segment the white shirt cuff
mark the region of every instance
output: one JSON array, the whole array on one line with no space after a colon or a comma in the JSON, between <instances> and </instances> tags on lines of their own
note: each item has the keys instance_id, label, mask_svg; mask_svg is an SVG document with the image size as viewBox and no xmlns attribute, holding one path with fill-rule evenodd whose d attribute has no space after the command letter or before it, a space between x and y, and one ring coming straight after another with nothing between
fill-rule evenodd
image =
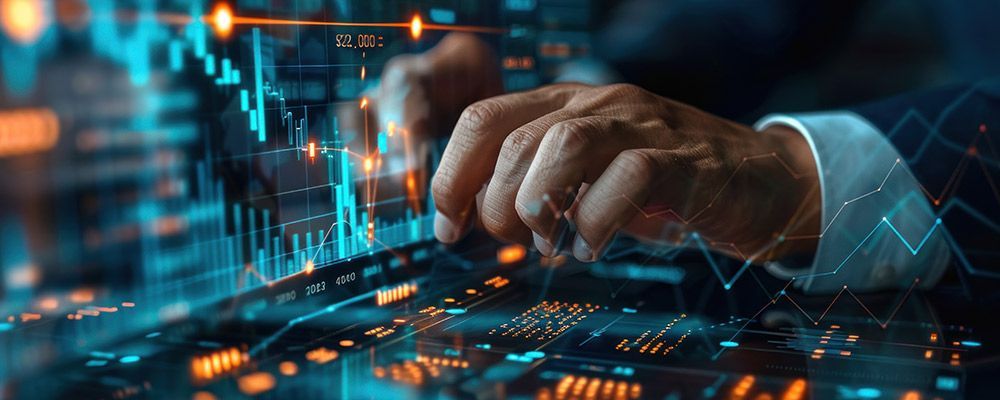
<instances>
[{"instance_id":1,"label":"white shirt cuff","mask_svg":"<svg viewBox=\"0 0 1000 400\"><path fill-rule=\"evenodd\" d=\"M842 111L785 115L768 115L754 126L759 131L774 125L787 126L801 133L811 147L819 176L822 204L821 233L812 266L793 269L778 263L770 263L765 267L774 275L795 281L794 286L808 293L832 293L848 287L853 291L868 291L889 288L907 288L916 283L921 287L930 287L939 280L949 261L950 253L938 219L918 183L895 148L877 128L858 114Z\"/></svg>"}]
</instances>

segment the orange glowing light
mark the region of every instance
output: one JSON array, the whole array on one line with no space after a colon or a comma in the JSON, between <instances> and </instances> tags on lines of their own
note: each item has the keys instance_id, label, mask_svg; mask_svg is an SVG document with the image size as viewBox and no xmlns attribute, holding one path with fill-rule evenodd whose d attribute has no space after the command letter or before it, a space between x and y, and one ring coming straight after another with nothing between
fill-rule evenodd
<instances>
[{"instance_id":1,"label":"orange glowing light","mask_svg":"<svg viewBox=\"0 0 1000 400\"><path fill-rule=\"evenodd\" d=\"M518 262L523 260L527 254L526 249L523 245L515 244L501 247L497 253L497 259L500 264L509 264Z\"/></svg>"},{"instance_id":2,"label":"orange glowing light","mask_svg":"<svg viewBox=\"0 0 1000 400\"><path fill-rule=\"evenodd\" d=\"M366 173L370 173L373 169L373 162L372 158L365 158L364 161L364 169Z\"/></svg>"},{"instance_id":3,"label":"orange glowing light","mask_svg":"<svg viewBox=\"0 0 1000 400\"><path fill-rule=\"evenodd\" d=\"M733 389L732 394L732 398L736 399L743 398L747 393L752 386L755 381L755 377L752 375L746 375Z\"/></svg>"},{"instance_id":4,"label":"orange glowing light","mask_svg":"<svg viewBox=\"0 0 1000 400\"><path fill-rule=\"evenodd\" d=\"M255 372L239 378L238 383L239 390L247 395L252 396L266 392L272 389L275 385L276 381L274 376L267 372Z\"/></svg>"},{"instance_id":5,"label":"orange glowing light","mask_svg":"<svg viewBox=\"0 0 1000 400\"><path fill-rule=\"evenodd\" d=\"M234 22L232 10L229 5L223 2L219 2L215 7L211 16L211 23L217 36L223 39L227 38L232 34Z\"/></svg>"},{"instance_id":6,"label":"orange glowing light","mask_svg":"<svg viewBox=\"0 0 1000 400\"><path fill-rule=\"evenodd\" d=\"M796 379L789 387L782 397L783 400L798 400L803 398L804 392L806 387L806 383L805 379Z\"/></svg>"},{"instance_id":7,"label":"orange glowing light","mask_svg":"<svg viewBox=\"0 0 1000 400\"><path fill-rule=\"evenodd\" d=\"M912 390L905 393L904 394L901 398L903 400L920 400L921 398L920 392L919 392L915 390Z\"/></svg>"},{"instance_id":8,"label":"orange glowing light","mask_svg":"<svg viewBox=\"0 0 1000 400\"><path fill-rule=\"evenodd\" d=\"M287 376L295 376L298 372L298 365L291 361L284 361L279 364L279 371L282 375Z\"/></svg>"},{"instance_id":9,"label":"orange glowing light","mask_svg":"<svg viewBox=\"0 0 1000 400\"><path fill-rule=\"evenodd\" d=\"M408 174L406 182L407 189L412 192L416 189L416 184L414 176L412 174Z\"/></svg>"},{"instance_id":10,"label":"orange glowing light","mask_svg":"<svg viewBox=\"0 0 1000 400\"><path fill-rule=\"evenodd\" d=\"M38 303L38 307L45 310L53 310L59 308L59 302L57 298L51 297L47 297L42 299Z\"/></svg>"},{"instance_id":11,"label":"orange glowing light","mask_svg":"<svg viewBox=\"0 0 1000 400\"><path fill-rule=\"evenodd\" d=\"M396 123L393 121L389 121L387 124L387 134L390 138L394 135L396 128Z\"/></svg>"},{"instance_id":12,"label":"orange glowing light","mask_svg":"<svg viewBox=\"0 0 1000 400\"><path fill-rule=\"evenodd\" d=\"M45 4L40 0L0 0L0 24L5 34L15 42L26 45L36 42L48 25L45 9Z\"/></svg>"},{"instance_id":13,"label":"orange glowing light","mask_svg":"<svg viewBox=\"0 0 1000 400\"><path fill-rule=\"evenodd\" d=\"M315 158L316 154L316 146L315 142L310 142L308 145L308 154L310 158Z\"/></svg>"},{"instance_id":14,"label":"orange glowing light","mask_svg":"<svg viewBox=\"0 0 1000 400\"><path fill-rule=\"evenodd\" d=\"M86 288L77 289L70 293L69 300L74 303L86 303L94 301L94 293L92 289Z\"/></svg>"},{"instance_id":15,"label":"orange glowing light","mask_svg":"<svg viewBox=\"0 0 1000 400\"><path fill-rule=\"evenodd\" d=\"M412 39L419 39L422 33L423 29L423 23L421 18L419 14L413 16L413 18L410 24L410 31Z\"/></svg>"},{"instance_id":16,"label":"orange glowing light","mask_svg":"<svg viewBox=\"0 0 1000 400\"><path fill-rule=\"evenodd\" d=\"M211 393L206 391L198 391L200 392L195 392L192 397L192 400L217 400L217 397Z\"/></svg>"},{"instance_id":17,"label":"orange glowing light","mask_svg":"<svg viewBox=\"0 0 1000 400\"><path fill-rule=\"evenodd\" d=\"M362 109L366 109L368 105L368 101L367 97L363 97L360 102L359 108Z\"/></svg>"},{"instance_id":18,"label":"orange glowing light","mask_svg":"<svg viewBox=\"0 0 1000 400\"><path fill-rule=\"evenodd\" d=\"M343 347L351 347L355 345L355 342L352 340L348 339L344 339L344 340L339 341L339 345Z\"/></svg>"},{"instance_id":19,"label":"orange glowing light","mask_svg":"<svg viewBox=\"0 0 1000 400\"><path fill-rule=\"evenodd\" d=\"M363 80L365 79L366 75L366 67L364 66L361 67L360 79Z\"/></svg>"},{"instance_id":20,"label":"orange glowing light","mask_svg":"<svg viewBox=\"0 0 1000 400\"><path fill-rule=\"evenodd\" d=\"M59 137L59 122L57 116L52 110L43 108L25 108L4 111L0 111L0 157L26 154L48 150L54 147ZM7 18L6 14L0 18Z\"/></svg>"},{"instance_id":21,"label":"orange glowing light","mask_svg":"<svg viewBox=\"0 0 1000 400\"><path fill-rule=\"evenodd\" d=\"M308 260L305 266L305 273L307 274L311 274L315 268L314 262L312 260Z\"/></svg>"}]
</instances>

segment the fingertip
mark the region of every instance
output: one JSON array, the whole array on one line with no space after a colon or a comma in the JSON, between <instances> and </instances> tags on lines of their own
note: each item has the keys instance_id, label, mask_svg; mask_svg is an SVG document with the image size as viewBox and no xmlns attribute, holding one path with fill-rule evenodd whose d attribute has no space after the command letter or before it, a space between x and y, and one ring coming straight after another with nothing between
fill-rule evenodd
<instances>
[{"instance_id":1,"label":"fingertip","mask_svg":"<svg viewBox=\"0 0 1000 400\"><path fill-rule=\"evenodd\" d=\"M596 253L592 247L581 235L577 234L573 246L573 254L576 259L583 262L592 262L596 260Z\"/></svg>"},{"instance_id":2,"label":"fingertip","mask_svg":"<svg viewBox=\"0 0 1000 400\"><path fill-rule=\"evenodd\" d=\"M552 244L551 244L541 236L534 232L532 232L533 240L535 248L543 255L547 257L551 257L554 256L554 248Z\"/></svg>"},{"instance_id":3,"label":"fingertip","mask_svg":"<svg viewBox=\"0 0 1000 400\"><path fill-rule=\"evenodd\" d=\"M456 223L442 213L436 212L434 220L434 230L436 238L441 242L447 244L455 243L462 236L462 226Z\"/></svg>"}]
</instances>

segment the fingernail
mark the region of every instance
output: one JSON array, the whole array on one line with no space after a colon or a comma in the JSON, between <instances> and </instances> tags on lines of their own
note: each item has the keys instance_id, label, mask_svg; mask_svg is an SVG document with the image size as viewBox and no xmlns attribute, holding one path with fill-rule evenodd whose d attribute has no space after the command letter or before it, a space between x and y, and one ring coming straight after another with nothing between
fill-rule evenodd
<instances>
[{"instance_id":1,"label":"fingernail","mask_svg":"<svg viewBox=\"0 0 1000 400\"><path fill-rule=\"evenodd\" d=\"M439 241L449 244L458 240L460 226L457 225L447 217L439 212L435 214L434 227L435 235Z\"/></svg>"},{"instance_id":2,"label":"fingernail","mask_svg":"<svg viewBox=\"0 0 1000 400\"><path fill-rule=\"evenodd\" d=\"M574 257L581 261L588 262L595 260L594 253L592 248L581 235L577 234L574 241L573 248L573 253Z\"/></svg>"},{"instance_id":3,"label":"fingernail","mask_svg":"<svg viewBox=\"0 0 1000 400\"><path fill-rule=\"evenodd\" d=\"M533 240L535 246L541 254L548 257L552 257L554 248L551 244L538 234L533 232Z\"/></svg>"}]
</instances>

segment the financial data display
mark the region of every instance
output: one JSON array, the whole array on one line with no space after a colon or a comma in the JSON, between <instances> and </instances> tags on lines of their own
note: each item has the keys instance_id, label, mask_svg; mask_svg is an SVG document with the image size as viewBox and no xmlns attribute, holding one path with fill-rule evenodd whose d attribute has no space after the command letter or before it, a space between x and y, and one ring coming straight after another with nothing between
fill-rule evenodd
<instances>
[{"instance_id":1,"label":"financial data display","mask_svg":"<svg viewBox=\"0 0 1000 400\"><path fill-rule=\"evenodd\" d=\"M535 60L538 15L532 2L297 1L6 1L2 2L0 158L3 167L0 227L2 266L3 332L39 319L60 319L52 334L72 334L81 344L106 340L150 325L184 317L193 309L315 269L335 268L358 258L431 239L433 200L426 195L429 178L442 147L436 139L416 136L371 107L366 93L376 87L386 61L395 55L425 51L449 32L477 33L506 52L506 78L511 89L540 83L543 65ZM50 342L27 339L7 359L43 357Z\"/></svg>"},{"instance_id":2,"label":"financial data display","mask_svg":"<svg viewBox=\"0 0 1000 400\"><path fill-rule=\"evenodd\" d=\"M430 184L458 115L393 99L452 95L456 88L484 84L490 73L438 77L423 87L389 86L388 67L429 51L451 35L472 35L487 44L503 90L511 93L589 74L616 80L636 78L629 68L654 71L659 49L699 38L662 36L664 43L643 42L641 58L620 63L621 77L593 59L600 40L611 63L615 53L670 13L651 13L628 31L620 24L656 2L567 0L0 0L0 398L240 398L476 398L599 399L680 398L962 398L974 376L997 371L993 337L1000 327L983 318L996 302L967 288L995 281L997 231L994 198L953 196L961 181L997 192L991 121L969 118L970 143L932 145L940 121L911 108L894 126L919 125L932 134L895 163L870 173L881 184L851 197L822 230L868 216L856 211L919 162L957 163L951 177L919 186L898 204L929 199L936 221L925 229L903 228L895 207L859 235L837 234L848 245L815 269L781 274L754 254L691 230L661 247L620 235L594 263L579 263L564 255L540 256L532 246L501 243L476 232L454 247L435 242L435 203ZM801 281L829 283L842 268L859 269L887 241L916 256L934 234L947 238L949 281L932 292L915 277L889 291L869 293L836 283L819 296L805 296ZM759 163L777 164L798 180L783 158L770 153L743 157L711 199L684 213L633 204L642 215L687 225L719 201L741 194L726 189ZM950 218L972 220L978 229L944 229ZM976 88L940 100L956 110ZM775 236L762 239L769 246L816 237ZM699 84L678 74L662 80Z\"/></svg>"}]
</instances>

